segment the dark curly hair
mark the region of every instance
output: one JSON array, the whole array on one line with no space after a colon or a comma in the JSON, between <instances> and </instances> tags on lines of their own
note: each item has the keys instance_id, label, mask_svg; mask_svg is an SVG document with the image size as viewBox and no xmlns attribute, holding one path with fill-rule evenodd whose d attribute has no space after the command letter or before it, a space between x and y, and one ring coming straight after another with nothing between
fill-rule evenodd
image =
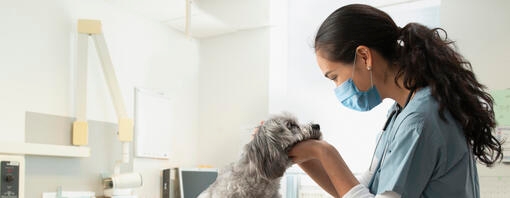
<instances>
[{"instance_id":1,"label":"dark curly hair","mask_svg":"<svg viewBox=\"0 0 510 198\"><path fill-rule=\"evenodd\" d=\"M472 70L471 63L455 50L454 42L448 39L446 31L440 28L431 29L418 23L410 23L400 29L388 14L376 8L367 5L353 4L339 8L334 12L323 22L318 31L315 40L315 51L320 50L322 56L331 61L337 62L350 63L354 60L355 50L359 45L364 45L379 52L384 58L394 64L389 65L398 72L394 80L399 87L398 80L402 78L405 89L414 90L422 87L429 86L433 97L438 101L440 117L445 121L445 109L449 112L458 123L462 126L466 140L471 147L472 152L481 163L490 166L503 157L501 143L492 134L496 124L493 108L493 99L487 91L485 86L478 82Z\"/></svg>"}]
</instances>

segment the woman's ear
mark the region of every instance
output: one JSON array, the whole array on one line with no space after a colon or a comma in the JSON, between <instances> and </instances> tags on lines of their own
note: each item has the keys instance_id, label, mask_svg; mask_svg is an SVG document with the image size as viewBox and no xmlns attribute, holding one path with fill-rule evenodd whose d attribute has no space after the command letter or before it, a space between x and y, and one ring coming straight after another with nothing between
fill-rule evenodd
<instances>
[{"instance_id":1,"label":"woman's ear","mask_svg":"<svg viewBox=\"0 0 510 198\"><path fill-rule=\"evenodd\" d=\"M361 57L360 58L365 66L367 70L371 70L372 68L372 63L373 59L372 54L370 50L367 46L361 45L356 48L357 57Z\"/></svg>"}]
</instances>

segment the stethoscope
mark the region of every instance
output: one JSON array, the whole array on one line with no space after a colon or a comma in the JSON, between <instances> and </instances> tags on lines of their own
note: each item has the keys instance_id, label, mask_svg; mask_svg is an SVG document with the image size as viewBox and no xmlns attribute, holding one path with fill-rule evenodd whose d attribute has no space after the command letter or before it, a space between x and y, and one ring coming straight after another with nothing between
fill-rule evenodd
<instances>
[{"instance_id":1,"label":"stethoscope","mask_svg":"<svg viewBox=\"0 0 510 198\"><path fill-rule=\"evenodd\" d=\"M411 98L414 92L414 90L411 90L408 96L405 104L404 107L400 107L397 103L397 108L392 111L386 121L384 125L375 147L370 164L369 169L369 171L372 171L374 158L376 154L377 147L378 147L382 138L383 134L387 129L392 120L398 116L401 111L405 108L410 101ZM389 144L387 143L390 141L386 141L386 143L383 150L383 154L379 163L377 169L384 163L384 161L387 151L386 153Z\"/></svg>"}]
</instances>

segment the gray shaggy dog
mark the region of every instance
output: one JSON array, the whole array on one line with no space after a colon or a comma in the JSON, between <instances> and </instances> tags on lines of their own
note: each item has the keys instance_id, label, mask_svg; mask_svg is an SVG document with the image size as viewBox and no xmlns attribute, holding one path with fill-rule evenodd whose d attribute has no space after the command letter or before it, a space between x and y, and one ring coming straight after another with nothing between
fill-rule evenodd
<instances>
[{"instance_id":1,"label":"gray shaggy dog","mask_svg":"<svg viewBox=\"0 0 510 198\"><path fill-rule=\"evenodd\" d=\"M259 127L252 140L245 146L240 160L229 165L221 170L216 181L197 197L202 198L280 198L279 190L280 186L280 180L286 169L293 164L287 154L288 150L298 142L309 139L321 139L322 135L318 124L299 125L294 117L289 114L274 116L267 120Z\"/></svg>"}]
</instances>

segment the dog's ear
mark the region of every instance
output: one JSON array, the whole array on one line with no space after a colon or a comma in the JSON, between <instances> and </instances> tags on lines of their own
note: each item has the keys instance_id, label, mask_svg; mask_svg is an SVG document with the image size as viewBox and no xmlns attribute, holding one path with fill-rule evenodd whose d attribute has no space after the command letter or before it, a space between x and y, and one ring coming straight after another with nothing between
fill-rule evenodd
<instances>
[{"instance_id":1,"label":"dog's ear","mask_svg":"<svg viewBox=\"0 0 510 198\"><path fill-rule=\"evenodd\" d=\"M256 170L258 174L267 179L275 179L281 177L284 173L287 167L288 160L288 156L277 148L278 144L271 139L267 135L265 130L261 127L258 132L248 146L247 156L251 166Z\"/></svg>"}]
</instances>

